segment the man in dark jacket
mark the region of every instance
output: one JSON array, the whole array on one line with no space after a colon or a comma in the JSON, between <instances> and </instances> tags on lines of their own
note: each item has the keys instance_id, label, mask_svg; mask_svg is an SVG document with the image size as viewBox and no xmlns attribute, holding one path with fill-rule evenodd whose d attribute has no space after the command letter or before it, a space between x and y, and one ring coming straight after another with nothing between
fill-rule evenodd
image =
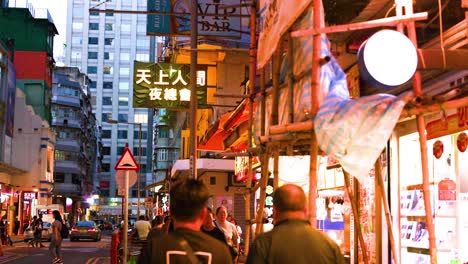
<instances>
[{"instance_id":1,"label":"man in dark jacket","mask_svg":"<svg viewBox=\"0 0 468 264\"><path fill-rule=\"evenodd\" d=\"M310 223L306 220L307 212L305 192L298 186L291 184L287 184L277 189L273 195L273 217L275 226L271 231L258 235L251 246L247 260L247 264L280 264L285 263L306 264L312 263L317 264L344 264L344 259L337 244L322 232L312 227Z\"/></svg>"},{"instance_id":2,"label":"man in dark jacket","mask_svg":"<svg viewBox=\"0 0 468 264\"><path fill-rule=\"evenodd\" d=\"M200 227L204 221L207 213L206 205L210 195L207 187L200 181L192 179L180 180L171 185L170 196L171 201L170 212L174 220L174 231L151 238L143 250L139 260L139 264L154 264L159 263L163 264L168 263L172 264L187 263L224 264L232 264L231 256L226 245L206 234L200 232Z\"/></svg>"}]
</instances>

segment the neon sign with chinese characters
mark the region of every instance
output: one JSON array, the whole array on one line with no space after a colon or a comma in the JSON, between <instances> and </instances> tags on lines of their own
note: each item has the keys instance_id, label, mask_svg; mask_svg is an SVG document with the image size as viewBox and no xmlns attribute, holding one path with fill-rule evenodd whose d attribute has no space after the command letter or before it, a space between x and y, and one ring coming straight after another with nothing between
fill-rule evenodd
<instances>
[{"instance_id":1,"label":"neon sign with chinese characters","mask_svg":"<svg viewBox=\"0 0 468 264\"><path fill-rule=\"evenodd\" d=\"M156 63L149 63L134 61L133 107L146 108L161 108L188 109L190 105L191 95L191 91L190 66L186 64ZM196 81L197 85L197 98L199 107L202 108L207 104L207 65L197 65Z\"/></svg>"}]
</instances>

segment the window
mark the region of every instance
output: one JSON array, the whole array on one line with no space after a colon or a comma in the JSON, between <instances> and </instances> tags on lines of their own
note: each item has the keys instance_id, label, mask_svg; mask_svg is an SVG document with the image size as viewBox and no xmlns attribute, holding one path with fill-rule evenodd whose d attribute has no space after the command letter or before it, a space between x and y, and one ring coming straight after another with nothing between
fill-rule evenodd
<instances>
[{"instance_id":1,"label":"window","mask_svg":"<svg viewBox=\"0 0 468 264\"><path fill-rule=\"evenodd\" d=\"M144 39L138 38L136 43L137 45L137 47L149 47L149 39L144 38L146 39Z\"/></svg>"},{"instance_id":2,"label":"window","mask_svg":"<svg viewBox=\"0 0 468 264\"><path fill-rule=\"evenodd\" d=\"M98 57L98 52L88 52L88 59L97 59Z\"/></svg>"},{"instance_id":3,"label":"window","mask_svg":"<svg viewBox=\"0 0 468 264\"><path fill-rule=\"evenodd\" d=\"M74 7L73 10L72 16L77 18L79 17L83 17L84 12L82 7Z\"/></svg>"},{"instance_id":4,"label":"window","mask_svg":"<svg viewBox=\"0 0 468 264\"><path fill-rule=\"evenodd\" d=\"M105 105L112 105L112 98L110 97L103 97L103 99L102 104Z\"/></svg>"},{"instance_id":5,"label":"window","mask_svg":"<svg viewBox=\"0 0 468 264\"><path fill-rule=\"evenodd\" d=\"M135 154L133 155L137 156L139 155L139 147L134 147L133 149L133 153L131 154ZM146 156L146 148L142 147L141 149L142 153L141 154L142 156Z\"/></svg>"},{"instance_id":6,"label":"window","mask_svg":"<svg viewBox=\"0 0 468 264\"><path fill-rule=\"evenodd\" d=\"M121 97L123 96L119 97L119 106L128 106L128 99L129 101L128 97Z\"/></svg>"},{"instance_id":7,"label":"window","mask_svg":"<svg viewBox=\"0 0 468 264\"><path fill-rule=\"evenodd\" d=\"M127 82L120 82L119 85L119 90L121 91L128 90L129 88L129 83Z\"/></svg>"},{"instance_id":8,"label":"window","mask_svg":"<svg viewBox=\"0 0 468 264\"><path fill-rule=\"evenodd\" d=\"M121 122L128 122L128 115L126 114L118 114L118 121Z\"/></svg>"},{"instance_id":9,"label":"window","mask_svg":"<svg viewBox=\"0 0 468 264\"><path fill-rule=\"evenodd\" d=\"M54 178L54 182L57 183L64 183L65 178L65 174L63 173L62 173L55 172L54 175L55 173Z\"/></svg>"},{"instance_id":10,"label":"window","mask_svg":"<svg viewBox=\"0 0 468 264\"><path fill-rule=\"evenodd\" d=\"M113 53L111 52L104 52L104 59L107 60L113 60Z\"/></svg>"},{"instance_id":11,"label":"window","mask_svg":"<svg viewBox=\"0 0 468 264\"><path fill-rule=\"evenodd\" d=\"M93 45L97 45L98 43L98 38L96 37L89 37L88 39L88 43Z\"/></svg>"},{"instance_id":12,"label":"window","mask_svg":"<svg viewBox=\"0 0 468 264\"><path fill-rule=\"evenodd\" d=\"M117 155L120 155L118 156L122 155L125 148L123 147L118 147L117 150Z\"/></svg>"},{"instance_id":13,"label":"window","mask_svg":"<svg viewBox=\"0 0 468 264\"><path fill-rule=\"evenodd\" d=\"M160 127L159 129L158 138L168 138L169 136L169 131L167 127Z\"/></svg>"},{"instance_id":14,"label":"window","mask_svg":"<svg viewBox=\"0 0 468 264\"><path fill-rule=\"evenodd\" d=\"M118 133L118 138L121 139L127 139L128 133L128 131L126 130L119 130Z\"/></svg>"},{"instance_id":15,"label":"window","mask_svg":"<svg viewBox=\"0 0 468 264\"><path fill-rule=\"evenodd\" d=\"M103 147L102 150L102 155L110 155L111 153L111 148L109 147Z\"/></svg>"},{"instance_id":16,"label":"window","mask_svg":"<svg viewBox=\"0 0 468 264\"><path fill-rule=\"evenodd\" d=\"M54 153L55 160L73 161L75 161L79 158L78 157L79 154L75 152L71 152L59 150L55 150Z\"/></svg>"},{"instance_id":17,"label":"window","mask_svg":"<svg viewBox=\"0 0 468 264\"><path fill-rule=\"evenodd\" d=\"M92 95L91 98L91 105L95 106L96 104L96 96ZM94 110L93 112L95 112Z\"/></svg>"},{"instance_id":18,"label":"window","mask_svg":"<svg viewBox=\"0 0 468 264\"><path fill-rule=\"evenodd\" d=\"M106 122L110 119L112 119L112 114L110 113L102 113L101 120L104 122Z\"/></svg>"},{"instance_id":19,"label":"window","mask_svg":"<svg viewBox=\"0 0 468 264\"><path fill-rule=\"evenodd\" d=\"M72 37L72 44L82 44L82 37Z\"/></svg>"},{"instance_id":20,"label":"window","mask_svg":"<svg viewBox=\"0 0 468 264\"><path fill-rule=\"evenodd\" d=\"M128 76L129 74L130 69L127 67L120 67L119 73L121 74L119 75Z\"/></svg>"},{"instance_id":21,"label":"window","mask_svg":"<svg viewBox=\"0 0 468 264\"><path fill-rule=\"evenodd\" d=\"M83 23L79 22L73 22L72 25L73 30L77 30L78 31L82 30L83 27Z\"/></svg>"},{"instance_id":22,"label":"window","mask_svg":"<svg viewBox=\"0 0 468 264\"><path fill-rule=\"evenodd\" d=\"M113 87L113 82L109 81L104 81L103 84L103 89L112 89Z\"/></svg>"},{"instance_id":23,"label":"window","mask_svg":"<svg viewBox=\"0 0 468 264\"><path fill-rule=\"evenodd\" d=\"M168 150L166 149L159 149L158 152L158 161L167 161L168 159Z\"/></svg>"},{"instance_id":24,"label":"window","mask_svg":"<svg viewBox=\"0 0 468 264\"><path fill-rule=\"evenodd\" d=\"M91 81L89 84L90 88L96 89L95 88L97 87L97 83L95 81Z\"/></svg>"},{"instance_id":25,"label":"window","mask_svg":"<svg viewBox=\"0 0 468 264\"><path fill-rule=\"evenodd\" d=\"M141 135L142 139L147 139L147 131L141 131L142 137ZM139 139L139 134L138 136L139 130L134 130L134 139Z\"/></svg>"},{"instance_id":26,"label":"window","mask_svg":"<svg viewBox=\"0 0 468 264\"><path fill-rule=\"evenodd\" d=\"M145 33L146 31L146 24L138 24L137 27L137 32L140 33Z\"/></svg>"},{"instance_id":27,"label":"window","mask_svg":"<svg viewBox=\"0 0 468 264\"><path fill-rule=\"evenodd\" d=\"M114 14L114 13L109 12L105 14L107 15L106 16L110 17L115 15Z\"/></svg>"},{"instance_id":28,"label":"window","mask_svg":"<svg viewBox=\"0 0 468 264\"><path fill-rule=\"evenodd\" d=\"M113 31L113 24L111 23L106 23L105 26L105 31Z\"/></svg>"},{"instance_id":29,"label":"window","mask_svg":"<svg viewBox=\"0 0 468 264\"><path fill-rule=\"evenodd\" d=\"M131 14L122 14L121 16L122 20L131 20ZM124 1L123 4L125 3ZM131 6L131 1L130 4Z\"/></svg>"},{"instance_id":30,"label":"window","mask_svg":"<svg viewBox=\"0 0 468 264\"><path fill-rule=\"evenodd\" d=\"M148 114L146 113L135 113L134 116L134 122L137 123L141 123L146 124L147 122Z\"/></svg>"},{"instance_id":31,"label":"window","mask_svg":"<svg viewBox=\"0 0 468 264\"><path fill-rule=\"evenodd\" d=\"M122 37L121 40L121 47L130 47L131 45L131 39L127 37L127 38Z\"/></svg>"},{"instance_id":32,"label":"window","mask_svg":"<svg viewBox=\"0 0 468 264\"><path fill-rule=\"evenodd\" d=\"M72 52L71 56L71 60L73 61L77 61L81 60L81 52Z\"/></svg>"},{"instance_id":33,"label":"window","mask_svg":"<svg viewBox=\"0 0 468 264\"><path fill-rule=\"evenodd\" d=\"M131 30L131 25L129 24L122 24L121 27L121 32L130 32Z\"/></svg>"},{"instance_id":34,"label":"window","mask_svg":"<svg viewBox=\"0 0 468 264\"><path fill-rule=\"evenodd\" d=\"M99 12L90 12L90 16L99 16Z\"/></svg>"},{"instance_id":35,"label":"window","mask_svg":"<svg viewBox=\"0 0 468 264\"><path fill-rule=\"evenodd\" d=\"M104 66L103 69L103 73L106 74L113 74L113 67L111 66Z\"/></svg>"},{"instance_id":36,"label":"window","mask_svg":"<svg viewBox=\"0 0 468 264\"><path fill-rule=\"evenodd\" d=\"M90 74L96 74L97 72L97 66L88 66L87 69L87 73Z\"/></svg>"},{"instance_id":37,"label":"window","mask_svg":"<svg viewBox=\"0 0 468 264\"><path fill-rule=\"evenodd\" d=\"M103 163L101 167L103 172L110 172L110 164L108 163Z\"/></svg>"},{"instance_id":38,"label":"window","mask_svg":"<svg viewBox=\"0 0 468 264\"><path fill-rule=\"evenodd\" d=\"M102 130L101 136L103 139L105 138L109 139L107 138L111 138L111 130Z\"/></svg>"},{"instance_id":39,"label":"window","mask_svg":"<svg viewBox=\"0 0 468 264\"><path fill-rule=\"evenodd\" d=\"M115 39L111 38L105 38L104 41L105 45L113 45L113 40Z\"/></svg>"},{"instance_id":40,"label":"window","mask_svg":"<svg viewBox=\"0 0 468 264\"><path fill-rule=\"evenodd\" d=\"M89 29L92 30L99 30L99 23L89 23Z\"/></svg>"},{"instance_id":41,"label":"window","mask_svg":"<svg viewBox=\"0 0 468 264\"><path fill-rule=\"evenodd\" d=\"M211 176L210 179L210 185L216 185L216 177L215 176Z\"/></svg>"},{"instance_id":42,"label":"window","mask_svg":"<svg viewBox=\"0 0 468 264\"><path fill-rule=\"evenodd\" d=\"M130 59L130 53L120 53L120 60L123 61L129 61Z\"/></svg>"},{"instance_id":43,"label":"window","mask_svg":"<svg viewBox=\"0 0 468 264\"><path fill-rule=\"evenodd\" d=\"M149 61L149 54L145 54L137 53L136 55L136 59L137 61L141 61L145 62Z\"/></svg>"}]
</instances>

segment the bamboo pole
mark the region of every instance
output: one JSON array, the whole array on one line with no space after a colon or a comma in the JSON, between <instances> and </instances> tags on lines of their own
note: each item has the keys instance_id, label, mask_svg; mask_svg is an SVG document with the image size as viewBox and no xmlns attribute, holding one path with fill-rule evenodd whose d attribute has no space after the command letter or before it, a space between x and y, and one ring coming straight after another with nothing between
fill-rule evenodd
<instances>
[{"instance_id":1,"label":"bamboo pole","mask_svg":"<svg viewBox=\"0 0 468 264\"><path fill-rule=\"evenodd\" d=\"M437 249L433 219L430 193L429 172L428 167L427 140L425 130L425 121L423 115L417 115L417 126L419 137L423 183L423 192L425 209L426 219L426 224L428 228L429 242L429 248L431 263L436 264L437 262ZM421 96L422 92L421 75L417 69L413 77L413 89L415 97ZM408 36L417 50L418 47L417 39L414 20L407 24ZM413 5L412 1L407 1L405 6L397 5L397 10L405 9L406 14L413 14Z\"/></svg>"},{"instance_id":2,"label":"bamboo pole","mask_svg":"<svg viewBox=\"0 0 468 264\"><path fill-rule=\"evenodd\" d=\"M260 188L260 196L258 204L256 219L256 228L255 232L256 236L262 232L263 232L263 213L265 205L266 195L266 189L268 181L268 175L269 153L267 150L262 156L263 159L262 164L262 172Z\"/></svg>"},{"instance_id":3,"label":"bamboo pole","mask_svg":"<svg viewBox=\"0 0 468 264\"><path fill-rule=\"evenodd\" d=\"M386 194L382 172L382 163L380 157L375 161L375 179L377 189L380 193L381 199L382 199L385 216L387 224L387 231L389 235L390 246L393 260L393 264L399 264L400 262L398 255L398 251L399 251L396 247L395 241L395 237L393 233L392 222L390 213L389 204L388 198Z\"/></svg>"},{"instance_id":4,"label":"bamboo pole","mask_svg":"<svg viewBox=\"0 0 468 264\"><path fill-rule=\"evenodd\" d=\"M310 154L309 177L308 208L309 220L312 226L316 227L316 208L317 186L317 170L318 148L318 144L315 131L312 128L311 133ZM319 83L320 79L320 68L321 46L321 35L316 33L313 37L312 69L311 74L311 119L314 120L319 107L319 91L320 87ZM322 0L317 1L313 1L313 23L315 31L322 28L322 22L324 18Z\"/></svg>"},{"instance_id":5,"label":"bamboo pole","mask_svg":"<svg viewBox=\"0 0 468 264\"><path fill-rule=\"evenodd\" d=\"M407 108L403 110L400 116L400 118L407 117L414 115L426 115L430 113L448 109L451 109L463 107L468 105L468 97L464 97L464 98L457 99L444 102L440 103L436 103L428 105L423 105L410 108ZM270 130L271 132L271 127Z\"/></svg>"},{"instance_id":6,"label":"bamboo pole","mask_svg":"<svg viewBox=\"0 0 468 264\"><path fill-rule=\"evenodd\" d=\"M293 65L294 67L293 60L293 39L289 33L288 35L288 51L287 55L288 61L288 66L290 70L288 77L288 87L289 91L287 100L288 100L289 115L288 122L290 124L294 123L294 95L293 97L294 91L294 76Z\"/></svg>"},{"instance_id":7,"label":"bamboo pole","mask_svg":"<svg viewBox=\"0 0 468 264\"><path fill-rule=\"evenodd\" d=\"M310 121L299 122L288 124L271 126L269 129L269 133L272 134L281 134L291 132L291 133L296 132L310 132L313 128L313 121L309 120Z\"/></svg>"},{"instance_id":8,"label":"bamboo pole","mask_svg":"<svg viewBox=\"0 0 468 264\"><path fill-rule=\"evenodd\" d=\"M277 147L273 153L274 156L272 157L274 158L273 163L274 161L273 170L274 177L273 182L273 190L276 190L279 186L279 149L278 151Z\"/></svg>"},{"instance_id":9,"label":"bamboo pole","mask_svg":"<svg viewBox=\"0 0 468 264\"><path fill-rule=\"evenodd\" d=\"M253 99L255 87L256 65L256 17L257 9L256 7L257 1L253 0L251 3L250 26L250 33L249 76L249 91L250 95L249 102L249 120L248 141L248 145L250 149L253 144L253 130L252 132L253 124ZM247 191L245 194L245 209L246 223L244 251L246 255L248 254L250 243L251 215L250 211L251 199L251 192L250 192L252 181L252 158L253 157L249 156L248 163L248 172L246 185Z\"/></svg>"},{"instance_id":10,"label":"bamboo pole","mask_svg":"<svg viewBox=\"0 0 468 264\"><path fill-rule=\"evenodd\" d=\"M326 34L342 32L367 29L385 26L395 26L400 23L408 23L421 20L426 20L428 16L428 12L420 12L422 13L417 13L400 17L395 17L385 18L368 21L349 24L332 26L320 28L316 28L291 32L291 37L303 37L318 34Z\"/></svg>"},{"instance_id":11,"label":"bamboo pole","mask_svg":"<svg viewBox=\"0 0 468 264\"><path fill-rule=\"evenodd\" d=\"M357 201L351 189L350 188L350 176L348 172L347 172L343 169L344 178L346 191L350 200L352 209L355 228L355 231L356 229L358 235L359 243L360 244L364 262L365 264L369 263L368 261L367 250L367 246L365 243L361 228L360 227L360 223L358 211L358 208L356 204Z\"/></svg>"},{"instance_id":12,"label":"bamboo pole","mask_svg":"<svg viewBox=\"0 0 468 264\"><path fill-rule=\"evenodd\" d=\"M272 87L272 108L271 113L270 126L273 125L277 125L279 122L278 112L279 104L279 99L280 65L280 59L282 51L282 46L283 38L280 38L278 49L274 52L273 57L273 64Z\"/></svg>"}]
</instances>

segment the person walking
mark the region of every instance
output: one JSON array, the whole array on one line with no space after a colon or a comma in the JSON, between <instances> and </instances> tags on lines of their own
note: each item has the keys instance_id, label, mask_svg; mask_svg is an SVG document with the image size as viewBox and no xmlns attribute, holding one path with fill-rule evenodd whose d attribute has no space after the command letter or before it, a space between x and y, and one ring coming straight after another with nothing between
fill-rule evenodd
<instances>
[{"instance_id":1,"label":"person walking","mask_svg":"<svg viewBox=\"0 0 468 264\"><path fill-rule=\"evenodd\" d=\"M49 246L49 250L53 258L53 264L63 264L62 256L61 255L61 248L62 240L61 232L63 224L63 221L61 216L58 210L55 210L51 213L53 213L54 222L52 224L52 231L51 242Z\"/></svg>"},{"instance_id":2,"label":"person walking","mask_svg":"<svg viewBox=\"0 0 468 264\"><path fill-rule=\"evenodd\" d=\"M139 220L135 222L134 227L134 229L136 233L134 234L137 238L138 240L142 241L146 241L148 234L152 228L150 222L146 220L145 216L144 215L140 215L139 218Z\"/></svg>"},{"instance_id":3,"label":"person walking","mask_svg":"<svg viewBox=\"0 0 468 264\"><path fill-rule=\"evenodd\" d=\"M211 208L207 207L208 212L202 226L201 227L201 231L213 237L226 244L227 244L227 242L224 233L215 225L214 220L214 216Z\"/></svg>"},{"instance_id":4,"label":"person walking","mask_svg":"<svg viewBox=\"0 0 468 264\"><path fill-rule=\"evenodd\" d=\"M239 254L238 245L238 239L239 237L236 226L227 220L228 212L227 214L227 209L225 206L221 206L217 208L216 212L216 216L217 220L216 222L217 226L224 234L231 254L234 262L236 262L236 260Z\"/></svg>"},{"instance_id":5,"label":"person walking","mask_svg":"<svg viewBox=\"0 0 468 264\"><path fill-rule=\"evenodd\" d=\"M35 247L44 247L46 246L42 244L42 239L43 221L42 219L43 215L39 213L39 217L35 220L34 225L35 229L34 230L34 241Z\"/></svg>"},{"instance_id":6,"label":"person walking","mask_svg":"<svg viewBox=\"0 0 468 264\"><path fill-rule=\"evenodd\" d=\"M190 263L231 264L232 262L228 249L223 243L200 231L200 227L205 219L207 212L206 206L210 195L207 187L203 182L192 179L185 179L174 182L170 189L171 205L169 209L174 222L174 231L149 239L139 259L139 264L173 264Z\"/></svg>"},{"instance_id":7,"label":"person walking","mask_svg":"<svg viewBox=\"0 0 468 264\"><path fill-rule=\"evenodd\" d=\"M258 235L251 246L247 259L246 264L279 264L285 263L306 264L312 263L317 264L344 264L344 258L337 244L322 232L316 229L306 220L307 214L307 205L305 193L299 186L291 184L286 184L276 190L273 195L273 212L274 228L269 232Z\"/></svg>"}]
</instances>

